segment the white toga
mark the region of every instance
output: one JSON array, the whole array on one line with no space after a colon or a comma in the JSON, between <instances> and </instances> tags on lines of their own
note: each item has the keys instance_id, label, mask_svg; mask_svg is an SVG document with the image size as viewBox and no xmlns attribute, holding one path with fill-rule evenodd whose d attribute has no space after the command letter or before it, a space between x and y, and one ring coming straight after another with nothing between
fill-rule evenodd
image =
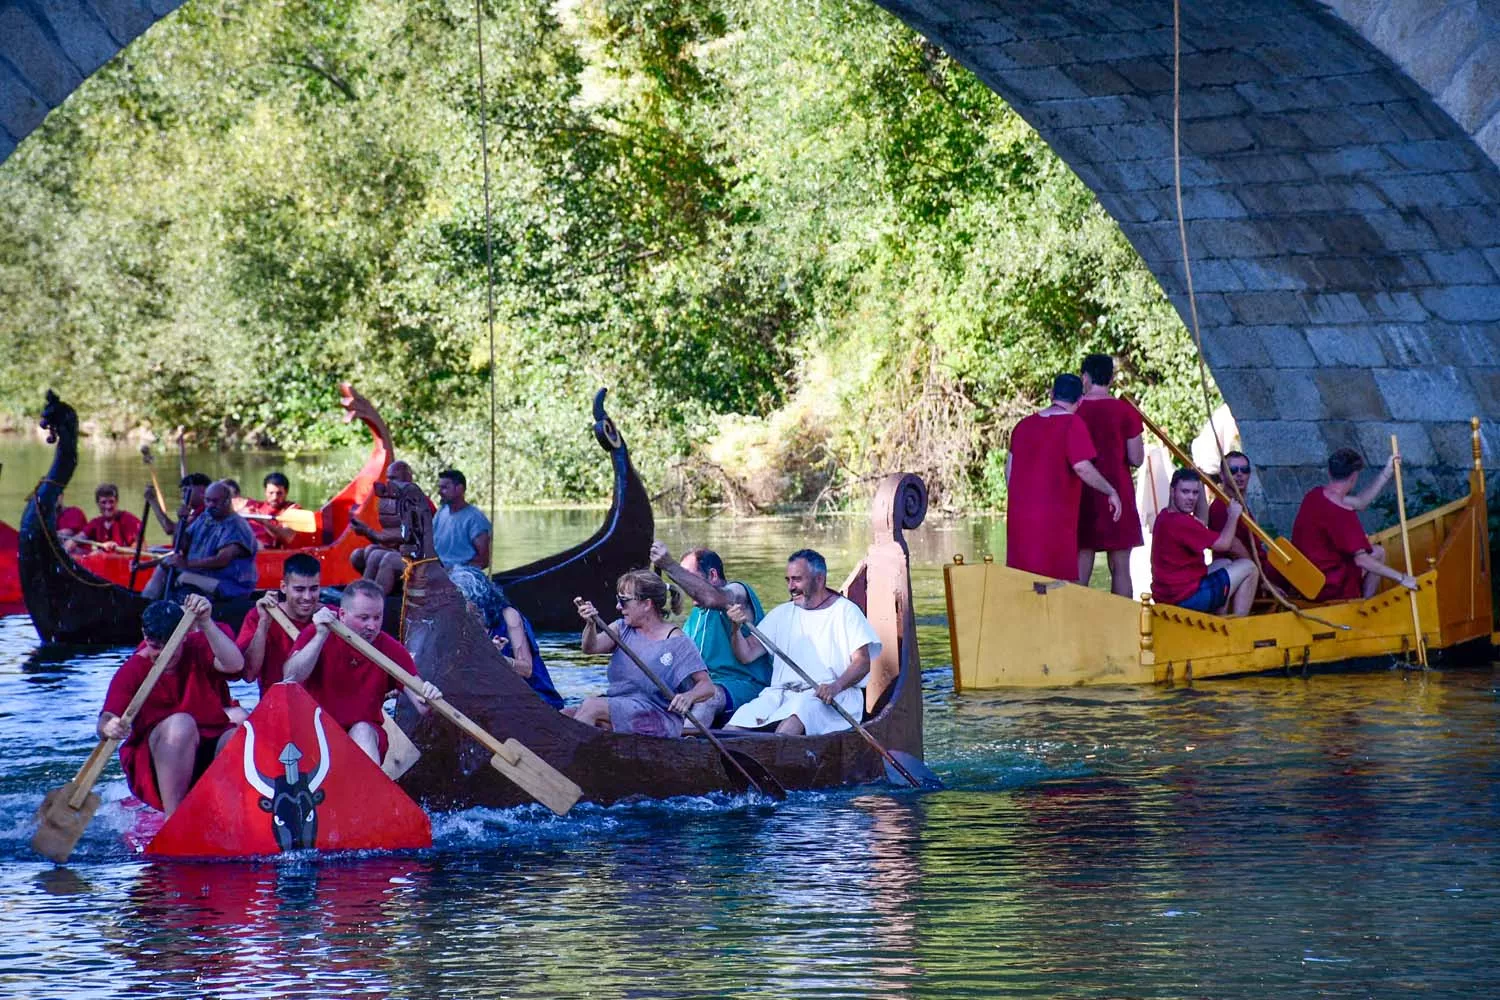
<instances>
[{"instance_id":1,"label":"white toga","mask_svg":"<svg viewBox=\"0 0 1500 1000\"><path fill-rule=\"evenodd\" d=\"M770 611L757 627L817 683L832 683L846 670L855 651L866 645L872 662L882 648L875 631L857 605L840 596L829 605L813 612L787 602ZM761 728L796 714L810 736L850 728L833 707L819 700L815 692L779 657L774 658L771 682L754 700L737 708L728 724L748 728ZM865 679L836 696L837 703L858 720L863 715Z\"/></svg>"}]
</instances>

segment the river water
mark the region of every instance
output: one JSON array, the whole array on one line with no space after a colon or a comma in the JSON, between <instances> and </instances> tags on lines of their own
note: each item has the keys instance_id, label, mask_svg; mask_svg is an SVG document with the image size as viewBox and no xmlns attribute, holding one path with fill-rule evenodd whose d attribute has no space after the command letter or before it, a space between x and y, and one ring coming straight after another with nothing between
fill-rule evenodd
<instances>
[{"instance_id":1,"label":"river water","mask_svg":"<svg viewBox=\"0 0 1500 1000\"><path fill-rule=\"evenodd\" d=\"M877 786L826 793L794 793L782 804L725 797L578 809L561 820L536 807L435 814L432 850L396 856L292 856L256 863L146 863L124 846L123 780L112 766L102 788L107 801L65 869L36 859L27 846L42 793L69 778L92 746L92 721L122 650L41 649L25 617L0 622L0 997L889 997L1380 997L1489 995L1500 907L1500 702L1492 669L1251 678L1174 687L953 694L939 568L956 551L973 558L998 544L998 520L929 523L911 536L924 681L928 761L949 787L924 794ZM863 518L668 522L658 532L675 548L709 542L772 603L781 598L782 558L804 544L823 550L840 579L868 539ZM503 511L498 528L500 563L515 564L587 536L599 511ZM603 686L603 665L578 654L575 636L548 636L543 649L558 686L571 701ZM1 505L9 513L46 465L37 448L9 448ZM110 475L138 497L139 462L128 454L85 459L81 483ZM257 482L269 459L238 457L241 482ZM293 483L315 501L315 477L299 465Z\"/></svg>"}]
</instances>

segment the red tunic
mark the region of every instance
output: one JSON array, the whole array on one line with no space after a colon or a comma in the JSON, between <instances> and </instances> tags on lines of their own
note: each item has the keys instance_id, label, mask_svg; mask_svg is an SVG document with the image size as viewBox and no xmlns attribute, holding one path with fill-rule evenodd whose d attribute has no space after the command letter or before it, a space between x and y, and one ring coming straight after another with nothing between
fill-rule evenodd
<instances>
[{"instance_id":1,"label":"red tunic","mask_svg":"<svg viewBox=\"0 0 1500 1000\"><path fill-rule=\"evenodd\" d=\"M1127 441L1142 434L1143 428L1141 417L1132 404L1125 400L1112 397L1083 398L1076 413L1085 423L1097 453L1094 463L1102 475L1118 492L1123 508L1118 522L1111 519L1107 497L1096 490L1085 488L1081 494L1078 541L1080 548L1101 551L1125 550L1141 545L1143 538L1136 506L1134 486L1125 448Z\"/></svg>"},{"instance_id":2,"label":"red tunic","mask_svg":"<svg viewBox=\"0 0 1500 1000\"><path fill-rule=\"evenodd\" d=\"M192 715L198 724L200 739L216 739L231 727L224 708L232 703L227 682L229 676L214 669L214 657L206 636L201 631L192 631L184 641L177 663L160 677L134 721L130 737L120 748L121 764L132 793L158 810L162 807L151 762L148 742L151 731L169 716L182 712ZM153 664L139 654L140 648L119 667L110 683L103 707L104 711L121 717ZM217 627L227 635L233 635L227 626L216 622Z\"/></svg>"},{"instance_id":3,"label":"red tunic","mask_svg":"<svg viewBox=\"0 0 1500 1000\"><path fill-rule=\"evenodd\" d=\"M257 682L262 696L268 688L282 681L284 674L284 665L297 640L289 635L273 620L268 627L261 670ZM236 639L236 644L243 654L248 649L261 618L259 605L252 607L246 616Z\"/></svg>"},{"instance_id":4,"label":"red tunic","mask_svg":"<svg viewBox=\"0 0 1500 1000\"><path fill-rule=\"evenodd\" d=\"M1192 596L1206 573L1204 550L1212 548L1220 533L1203 525L1195 516L1168 508L1159 515L1153 527L1151 552L1152 596L1159 603L1176 604Z\"/></svg>"},{"instance_id":5,"label":"red tunic","mask_svg":"<svg viewBox=\"0 0 1500 1000\"><path fill-rule=\"evenodd\" d=\"M1325 585L1316 600L1325 601L1357 598L1361 596L1362 571L1353 561L1358 553L1372 551L1372 547L1359 520L1357 513L1330 500L1320 485L1312 489L1304 497L1295 520L1292 533L1292 544L1325 574Z\"/></svg>"},{"instance_id":6,"label":"red tunic","mask_svg":"<svg viewBox=\"0 0 1500 1000\"><path fill-rule=\"evenodd\" d=\"M1216 498L1211 500L1207 518L1208 527L1217 534L1222 530L1227 520L1227 505L1218 502ZM1236 527L1235 536L1245 548L1247 557L1256 550L1252 547L1258 544L1242 515ZM1264 553L1264 547L1260 550Z\"/></svg>"},{"instance_id":7,"label":"red tunic","mask_svg":"<svg viewBox=\"0 0 1500 1000\"><path fill-rule=\"evenodd\" d=\"M400 683L358 653L338 636L328 635L313 669L303 685L321 707L346 730L362 720L383 733L383 703L388 694L401 689ZM372 645L412 674L419 674L408 651L393 637L381 631ZM316 627L310 624L299 636L292 648L293 653L308 645L316 633Z\"/></svg>"},{"instance_id":8,"label":"red tunic","mask_svg":"<svg viewBox=\"0 0 1500 1000\"><path fill-rule=\"evenodd\" d=\"M82 509L75 507L65 507L59 511L58 516L56 530L60 531L83 532L87 526L88 520Z\"/></svg>"},{"instance_id":9,"label":"red tunic","mask_svg":"<svg viewBox=\"0 0 1500 1000\"><path fill-rule=\"evenodd\" d=\"M141 530L141 521L133 515L124 511L117 511L112 523L106 524L104 516L97 517L87 523L83 530L83 537L99 543L113 542L122 547L131 547L135 545Z\"/></svg>"},{"instance_id":10,"label":"red tunic","mask_svg":"<svg viewBox=\"0 0 1500 1000\"><path fill-rule=\"evenodd\" d=\"M1006 522L1006 566L1057 579L1076 580L1078 576L1078 529L1080 494L1086 488L1072 468L1078 462L1092 459L1096 454L1085 423L1074 414L1062 413L1050 416L1034 414L1023 419L1012 432L1010 445L1011 463Z\"/></svg>"},{"instance_id":11,"label":"red tunic","mask_svg":"<svg viewBox=\"0 0 1500 1000\"><path fill-rule=\"evenodd\" d=\"M288 502L276 505L264 500L248 499L239 513L246 514L260 514L274 517L292 509L300 509L297 504ZM262 548L282 548L284 544L268 530L265 521L246 519Z\"/></svg>"}]
</instances>

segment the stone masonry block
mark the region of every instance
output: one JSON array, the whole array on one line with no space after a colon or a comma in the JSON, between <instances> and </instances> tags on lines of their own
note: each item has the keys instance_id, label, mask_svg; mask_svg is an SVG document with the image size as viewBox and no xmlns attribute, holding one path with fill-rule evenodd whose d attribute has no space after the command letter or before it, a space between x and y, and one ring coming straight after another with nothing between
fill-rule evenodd
<instances>
[{"instance_id":1,"label":"stone masonry block","mask_svg":"<svg viewBox=\"0 0 1500 1000\"><path fill-rule=\"evenodd\" d=\"M1268 372L1264 376L1260 370L1239 368L1214 371L1214 380L1232 412L1241 413L1270 414L1277 412L1271 382L1275 372Z\"/></svg>"},{"instance_id":2,"label":"stone masonry block","mask_svg":"<svg viewBox=\"0 0 1500 1000\"><path fill-rule=\"evenodd\" d=\"M1472 467L1472 432L1467 419L1454 419L1450 415L1447 419L1435 421L1427 426L1437 463L1449 467L1466 469ZM1491 443L1500 441L1496 434L1496 425L1487 421L1481 427L1485 464L1493 468L1496 453L1490 450ZM1477 411L1469 411L1473 415L1479 415Z\"/></svg>"},{"instance_id":3,"label":"stone masonry block","mask_svg":"<svg viewBox=\"0 0 1500 1000\"><path fill-rule=\"evenodd\" d=\"M1396 434L1404 464L1415 465L1433 465L1438 457L1426 424L1403 422L1367 422L1355 425L1357 442L1354 446L1365 456L1368 465L1378 469L1390 454L1390 439L1392 434Z\"/></svg>"},{"instance_id":4,"label":"stone masonry block","mask_svg":"<svg viewBox=\"0 0 1500 1000\"><path fill-rule=\"evenodd\" d=\"M1433 323L1420 325L1386 324L1370 327L1368 332L1379 346L1389 365L1395 367L1404 367L1437 363L1437 353L1434 349L1435 342L1441 340L1444 354L1452 350L1451 338L1443 334L1452 330L1444 324Z\"/></svg>"},{"instance_id":5,"label":"stone masonry block","mask_svg":"<svg viewBox=\"0 0 1500 1000\"><path fill-rule=\"evenodd\" d=\"M1258 465L1304 466L1321 464L1326 459L1319 421L1239 420L1238 425L1248 453Z\"/></svg>"},{"instance_id":6,"label":"stone masonry block","mask_svg":"<svg viewBox=\"0 0 1500 1000\"><path fill-rule=\"evenodd\" d=\"M107 28L111 36L123 47L151 26L155 18L149 8L135 0L87 0L87 5Z\"/></svg>"},{"instance_id":7,"label":"stone masonry block","mask_svg":"<svg viewBox=\"0 0 1500 1000\"><path fill-rule=\"evenodd\" d=\"M31 91L29 85L0 61L0 126L17 141L24 138L43 121L49 109L37 95Z\"/></svg>"},{"instance_id":8,"label":"stone masonry block","mask_svg":"<svg viewBox=\"0 0 1500 1000\"><path fill-rule=\"evenodd\" d=\"M1323 397L1313 370L1305 369L1276 369L1265 372L1264 376L1270 387L1273 404L1272 412L1284 420L1304 420L1318 416L1326 411Z\"/></svg>"},{"instance_id":9,"label":"stone masonry block","mask_svg":"<svg viewBox=\"0 0 1500 1000\"><path fill-rule=\"evenodd\" d=\"M1268 257L1253 259L1240 259L1232 262L1245 287L1261 291L1284 290L1304 290L1314 286L1321 280L1314 267L1314 263L1310 258L1288 257Z\"/></svg>"},{"instance_id":10,"label":"stone masonry block","mask_svg":"<svg viewBox=\"0 0 1500 1000\"><path fill-rule=\"evenodd\" d=\"M1302 331L1291 326L1278 325L1274 326L1245 326L1240 329L1246 336L1254 335L1262 341L1273 365L1280 369L1299 369L1317 367L1318 361Z\"/></svg>"},{"instance_id":11,"label":"stone masonry block","mask_svg":"<svg viewBox=\"0 0 1500 1000\"><path fill-rule=\"evenodd\" d=\"M1326 456L1342 448L1359 448L1359 438L1356 424L1350 421L1338 420L1328 420L1320 423L1319 428L1321 433L1323 454Z\"/></svg>"},{"instance_id":12,"label":"stone masonry block","mask_svg":"<svg viewBox=\"0 0 1500 1000\"><path fill-rule=\"evenodd\" d=\"M1444 243L1423 213L1410 210L1402 211L1391 211L1370 213L1355 221L1350 219L1349 228L1357 227L1370 234L1376 241L1369 249L1380 247L1391 251L1430 250L1445 249ZM1340 242L1340 248L1345 252L1356 252L1358 245L1355 241Z\"/></svg>"},{"instance_id":13,"label":"stone masonry block","mask_svg":"<svg viewBox=\"0 0 1500 1000\"><path fill-rule=\"evenodd\" d=\"M1337 420L1383 420L1391 416L1369 368L1323 368L1315 371L1314 375L1327 417Z\"/></svg>"},{"instance_id":14,"label":"stone masonry block","mask_svg":"<svg viewBox=\"0 0 1500 1000\"><path fill-rule=\"evenodd\" d=\"M1184 122L1182 126L1182 146L1184 150L1206 157L1224 153L1250 151L1258 148L1258 140L1238 118L1225 118Z\"/></svg>"},{"instance_id":15,"label":"stone masonry block","mask_svg":"<svg viewBox=\"0 0 1500 1000\"><path fill-rule=\"evenodd\" d=\"M6 39L5 56L28 82L31 90L39 96L51 107L59 105L82 81L82 76L65 54L51 39L45 29L18 5L9 4L0 8L0 36Z\"/></svg>"},{"instance_id":16,"label":"stone masonry block","mask_svg":"<svg viewBox=\"0 0 1500 1000\"><path fill-rule=\"evenodd\" d=\"M1313 326L1305 329L1304 333L1310 348L1321 366L1344 367L1368 367L1385 365L1385 359L1376 340L1360 327L1328 326Z\"/></svg>"},{"instance_id":17,"label":"stone masonry block","mask_svg":"<svg viewBox=\"0 0 1500 1000\"><path fill-rule=\"evenodd\" d=\"M1311 151L1307 153L1307 162L1325 176L1344 176L1362 174L1385 173L1391 169L1393 161L1381 146L1371 145L1361 145L1328 150Z\"/></svg>"},{"instance_id":18,"label":"stone masonry block","mask_svg":"<svg viewBox=\"0 0 1500 1000\"><path fill-rule=\"evenodd\" d=\"M1441 109L1429 108L1428 101L1406 100L1388 102L1382 105L1386 113L1409 140L1426 140L1450 137L1455 133L1454 123L1442 116Z\"/></svg>"},{"instance_id":19,"label":"stone masonry block","mask_svg":"<svg viewBox=\"0 0 1500 1000\"><path fill-rule=\"evenodd\" d=\"M1303 305L1303 297L1295 292L1285 291L1247 292L1226 295L1225 299L1237 321L1247 325L1300 325L1306 321L1307 315Z\"/></svg>"},{"instance_id":20,"label":"stone masonry block","mask_svg":"<svg viewBox=\"0 0 1500 1000\"><path fill-rule=\"evenodd\" d=\"M1214 371L1233 368L1269 368L1274 366L1271 356L1262 337L1253 333L1247 333L1244 327L1216 328L1203 330L1205 359Z\"/></svg>"},{"instance_id":21,"label":"stone masonry block","mask_svg":"<svg viewBox=\"0 0 1500 1000\"><path fill-rule=\"evenodd\" d=\"M1420 33L1401 47L1401 64L1411 77L1435 93L1440 93L1456 73L1465 56L1474 51L1494 29L1477 4L1467 3L1431 4L1437 16L1423 24Z\"/></svg>"},{"instance_id":22,"label":"stone masonry block","mask_svg":"<svg viewBox=\"0 0 1500 1000\"><path fill-rule=\"evenodd\" d=\"M1451 322L1500 322L1500 282L1484 285L1454 285L1430 289L1419 293L1420 300L1434 315Z\"/></svg>"},{"instance_id":23,"label":"stone masonry block","mask_svg":"<svg viewBox=\"0 0 1500 1000\"><path fill-rule=\"evenodd\" d=\"M1019 100L1029 103L1042 100L1057 99L1080 99L1089 96L1061 70L1051 67L1035 69L1002 70L999 76L1009 92L1015 95Z\"/></svg>"},{"instance_id":24,"label":"stone masonry block","mask_svg":"<svg viewBox=\"0 0 1500 1000\"><path fill-rule=\"evenodd\" d=\"M1456 369L1443 367L1402 368L1376 368L1373 374L1394 420L1437 422L1451 420L1454 413L1480 413L1477 401L1468 381Z\"/></svg>"},{"instance_id":25,"label":"stone masonry block","mask_svg":"<svg viewBox=\"0 0 1500 1000\"><path fill-rule=\"evenodd\" d=\"M1470 285L1484 285L1497 281L1497 274L1483 254L1475 250L1465 249L1445 252L1434 252L1422 254L1421 259L1427 270L1436 281L1449 284Z\"/></svg>"},{"instance_id":26,"label":"stone masonry block","mask_svg":"<svg viewBox=\"0 0 1500 1000\"><path fill-rule=\"evenodd\" d=\"M87 76L114 56L119 47L93 12L80 0L50 0L39 9L69 59L82 75Z\"/></svg>"}]
</instances>

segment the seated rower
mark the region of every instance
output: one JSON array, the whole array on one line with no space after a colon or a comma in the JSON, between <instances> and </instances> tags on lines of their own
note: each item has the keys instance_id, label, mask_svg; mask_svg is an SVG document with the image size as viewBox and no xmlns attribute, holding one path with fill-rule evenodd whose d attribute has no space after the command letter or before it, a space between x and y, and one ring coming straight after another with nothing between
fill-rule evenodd
<instances>
[{"instance_id":1,"label":"seated rower","mask_svg":"<svg viewBox=\"0 0 1500 1000\"><path fill-rule=\"evenodd\" d=\"M263 480L264 499L259 501L251 499L241 500L236 509L241 514L263 515L273 518L291 509L300 509L299 505L288 500L289 480L283 473L274 471L265 476ZM262 548L278 548L287 546L295 539L296 531L274 520L257 519L247 519L257 540Z\"/></svg>"},{"instance_id":2,"label":"seated rower","mask_svg":"<svg viewBox=\"0 0 1500 1000\"><path fill-rule=\"evenodd\" d=\"M1219 480L1230 499L1247 498L1252 469L1251 462L1242 451L1230 451L1223 454L1224 468L1219 476ZM1246 519L1247 511L1242 514L1235 528L1235 545L1231 546L1230 555L1239 558L1252 558L1253 547L1258 547L1263 554L1266 548L1253 537ZM1215 532L1221 531L1227 522L1227 506L1216 497L1205 497L1207 502L1206 521L1208 528Z\"/></svg>"},{"instance_id":3,"label":"seated rower","mask_svg":"<svg viewBox=\"0 0 1500 1000\"><path fill-rule=\"evenodd\" d=\"M313 613L310 626L303 630L282 667L285 681L301 683L318 704L345 729L356 744L378 765L383 759L388 743L383 727L383 704L389 693L402 692L424 716L429 710L428 701L442 698L441 692L430 682L423 682L421 696L415 695L374 663L369 662L340 637L330 638L329 622L337 619L414 676L419 671L404 645L383 631L384 596L374 584L357 579L345 588L338 612L322 607Z\"/></svg>"},{"instance_id":4,"label":"seated rower","mask_svg":"<svg viewBox=\"0 0 1500 1000\"><path fill-rule=\"evenodd\" d=\"M203 511L205 506L204 497L206 489L211 485L212 481L205 473L190 473L180 480L179 487L185 497L183 505L179 508L178 515L179 520L186 518L189 523ZM147 486L145 490L145 498L149 507L163 531L170 538L176 538L176 523L167 515L163 505L166 499L157 496L154 486Z\"/></svg>"},{"instance_id":5,"label":"seated rower","mask_svg":"<svg viewBox=\"0 0 1500 1000\"><path fill-rule=\"evenodd\" d=\"M66 551L73 552L77 547L73 540L82 535L89 521L81 508L66 505L63 499L63 492L59 491L57 502L57 515L55 531Z\"/></svg>"},{"instance_id":6,"label":"seated rower","mask_svg":"<svg viewBox=\"0 0 1500 1000\"><path fill-rule=\"evenodd\" d=\"M184 529L184 552L170 552L155 563L145 563L156 567L143 592L147 598L158 598L164 595L169 570L178 571L175 585L221 599L243 596L254 589L257 578L254 556L257 546L248 523L232 510L230 490L221 482L210 484L204 492L204 513L191 520Z\"/></svg>"},{"instance_id":7,"label":"seated rower","mask_svg":"<svg viewBox=\"0 0 1500 1000\"><path fill-rule=\"evenodd\" d=\"M1201 612L1245 617L1250 611L1260 576L1248 554L1232 558L1216 558L1205 568L1203 552L1210 548L1215 554L1228 553L1238 544L1235 535L1242 509L1236 500L1228 505L1225 524L1217 533L1204 525L1195 515L1203 490L1202 480L1195 469L1177 469L1171 478L1168 507L1159 514L1152 530L1152 597L1158 602Z\"/></svg>"},{"instance_id":8,"label":"seated rower","mask_svg":"<svg viewBox=\"0 0 1500 1000\"><path fill-rule=\"evenodd\" d=\"M529 621L511 605L502 588L477 567L463 565L448 568L448 575L457 588L465 595L469 609L483 625L506 666L525 680L541 699L554 709L563 710L564 700L557 692L543 661Z\"/></svg>"},{"instance_id":9,"label":"seated rower","mask_svg":"<svg viewBox=\"0 0 1500 1000\"><path fill-rule=\"evenodd\" d=\"M404 560L399 550L403 537L398 504L394 496L389 496L378 482L374 491L381 498L377 506L380 529L373 529L357 517L351 518L350 525L355 533L369 540L371 544L355 550L350 557L351 566L362 574L362 578L378 585L384 594L391 594L404 571ZM409 464L397 459L386 468L387 483L412 483L413 479ZM429 510L435 514L436 508L428 498Z\"/></svg>"},{"instance_id":10,"label":"seated rower","mask_svg":"<svg viewBox=\"0 0 1500 1000\"><path fill-rule=\"evenodd\" d=\"M112 551L118 548L133 548L143 528L139 519L129 512L120 510L118 506L118 489L113 483L102 483L95 489L95 499L100 515L87 523L82 532L82 537L99 544L102 548Z\"/></svg>"},{"instance_id":11,"label":"seated rower","mask_svg":"<svg viewBox=\"0 0 1500 1000\"><path fill-rule=\"evenodd\" d=\"M728 729L760 729L774 724L779 735L818 735L850 728L847 722L830 706L835 701L856 719L863 717L864 688L872 659L883 646L864 614L854 603L826 587L827 562L814 550L799 550L788 559L786 581L791 600L767 613L759 629L818 684L811 690L802 678L779 658L775 659L770 684L754 699L738 708L729 720ZM730 638L735 653L742 664L767 653L760 641L737 627ZM751 611L744 605L731 605L726 614L737 625L750 621Z\"/></svg>"},{"instance_id":12,"label":"seated rower","mask_svg":"<svg viewBox=\"0 0 1500 1000\"><path fill-rule=\"evenodd\" d=\"M99 737L119 740L121 765L131 792L146 803L171 815L246 714L233 706L226 681L239 674L243 661L227 626L211 621L211 603L200 595L188 595L181 606L162 600L148 605L142 616L143 642L119 668L110 683L96 729ZM131 727L120 718L185 613L194 617L193 629L159 678Z\"/></svg>"},{"instance_id":13,"label":"seated rower","mask_svg":"<svg viewBox=\"0 0 1500 1000\"><path fill-rule=\"evenodd\" d=\"M652 564L667 574L695 603L683 629L698 649L715 683L717 696L694 706L694 715L708 727L728 718L738 707L751 701L770 683L771 663L769 655L764 655L745 665L734 655L730 635L737 628L727 619L726 610L732 604L746 605L751 611L752 622L758 625L765 615L758 597L748 584L738 581L726 581L723 561L718 554L706 548L693 549L684 556L680 564L674 561L666 545L657 540L649 550Z\"/></svg>"},{"instance_id":14,"label":"seated rower","mask_svg":"<svg viewBox=\"0 0 1500 1000\"><path fill-rule=\"evenodd\" d=\"M608 634L598 633L592 619L599 613L591 603L583 601L578 610L585 623L582 636L582 651L591 654L613 652L608 667L609 686L606 695L589 696L578 706L562 712L586 724L620 732L678 738L683 733L686 714L697 704L711 698L717 693L695 645L681 630L666 620L669 597L669 587L650 570L635 570L622 575L617 582L617 602L622 617L612 624L620 638L675 693L669 700Z\"/></svg>"},{"instance_id":15,"label":"seated rower","mask_svg":"<svg viewBox=\"0 0 1500 1000\"><path fill-rule=\"evenodd\" d=\"M285 663L300 633L310 625L314 613L321 607L321 567L317 559L307 553L296 553L285 560L279 591L267 591L247 613L235 642L244 655L244 680L258 683L262 695L273 685L282 681ZM298 636L290 636L269 614L271 607L279 607L298 631Z\"/></svg>"},{"instance_id":16,"label":"seated rower","mask_svg":"<svg viewBox=\"0 0 1500 1000\"><path fill-rule=\"evenodd\" d=\"M1392 476L1393 459L1364 491L1356 494L1353 490L1365 462L1355 450L1344 448L1334 452L1328 459L1329 482L1313 488L1304 496L1295 519L1291 538L1292 544L1325 574L1325 586L1316 598L1320 601L1343 600L1374 596L1382 576L1410 589L1416 589L1416 578L1386 565L1384 547L1371 544L1356 513L1367 508Z\"/></svg>"}]
</instances>

